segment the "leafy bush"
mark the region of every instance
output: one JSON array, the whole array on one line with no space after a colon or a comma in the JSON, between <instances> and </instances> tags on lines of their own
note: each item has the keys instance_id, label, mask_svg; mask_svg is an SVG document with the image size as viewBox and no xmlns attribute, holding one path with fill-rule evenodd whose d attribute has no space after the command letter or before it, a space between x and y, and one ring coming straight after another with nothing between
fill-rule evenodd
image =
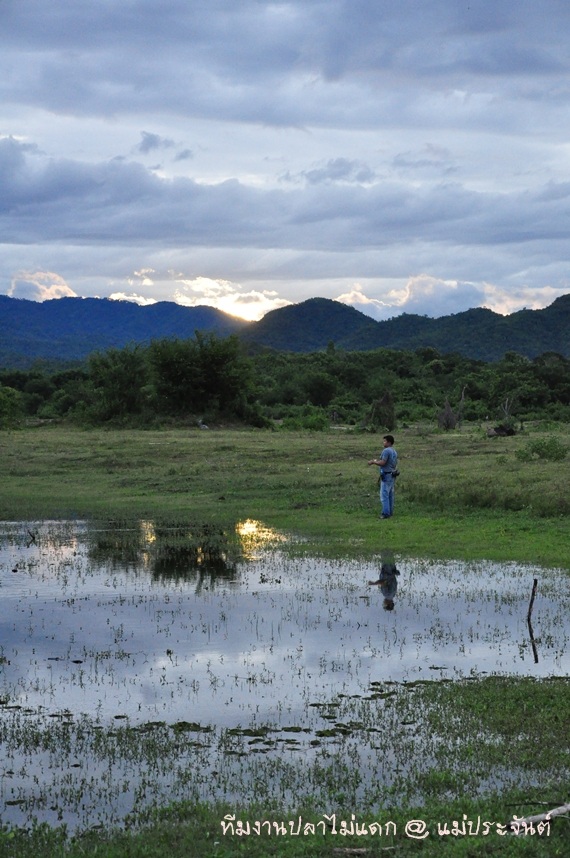
<instances>
[{"instance_id":1,"label":"leafy bush","mask_svg":"<svg viewBox=\"0 0 570 858\"><path fill-rule=\"evenodd\" d=\"M309 405L301 407L290 407L287 414L282 421L281 428L285 430L295 431L299 430L324 431L330 428L330 418L327 412L323 409Z\"/></svg>"},{"instance_id":2,"label":"leafy bush","mask_svg":"<svg viewBox=\"0 0 570 858\"><path fill-rule=\"evenodd\" d=\"M568 452L568 448L558 440L554 435L549 437L528 442L524 447L516 451L515 455L518 460L524 461L534 459L549 461L560 461L564 459Z\"/></svg>"},{"instance_id":3,"label":"leafy bush","mask_svg":"<svg viewBox=\"0 0 570 858\"><path fill-rule=\"evenodd\" d=\"M0 428L8 428L17 425L22 416L22 397L19 391L12 388L0 385Z\"/></svg>"}]
</instances>

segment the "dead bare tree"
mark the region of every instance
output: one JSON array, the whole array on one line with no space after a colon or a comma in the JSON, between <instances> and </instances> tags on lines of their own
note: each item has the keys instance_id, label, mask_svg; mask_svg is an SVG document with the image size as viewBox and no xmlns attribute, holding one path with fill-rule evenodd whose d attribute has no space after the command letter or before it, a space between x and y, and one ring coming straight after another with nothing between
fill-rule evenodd
<instances>
[{"instance_id":1,"label":"dead bare tree","mask_svg":"<svg viewBox=\"0 0 570 858\"><path fill-rule=\"evenodd\" d=\"M509 397L507 396L504 402L500 404L499 410L503 417L504 421L510 421L512 418L512 410L514 402L513 397Z\"/></svg>"},{"instance_id":2,"label":"dead bare tree","mask_svg":"<svg viewBox=\"0 0 570 858\"><path fill-rule=\"evenodd\" d=\"M388 430L394 429L396 423L394 401L390 391L386 391L381 398L373 401L368 417L365 419L364 424L366 426L382 427Z\"/></svg>"},{"instance_id":3,"label":"dead bare tree","mask_svg":"<svg viewBox=\"0 0 570 858\"><path fill-rule=\"evenodd\" d=\"M456 417L450 404L448 399L446 398L443 410L438 414L438 424L440 429L448 431L456 428Z\"/></svg>"},{"instance_id":4,"label":"dead bare tree","mask_svg":"<svg viewBox=\"0 0 570 858\"><path fill-rule=\"evenodd\" d=\"M539 833L542 833L542 827L548 827L549 834L550 820L556 817L566 816L570 811L570 803L568 803L554 808L544 813L521 818L513 818L507 825L508 829L514 834L526 834L533 831L535 825L540 825Z\"/></svg>"},{"instance_id":5,"label":"dead bare tree","mask_svg":"<svg viewBox=\"0 0 570 858\"><path fill-rule=\"evenodd\" d=\"M448 398L446 398L443 410L438 414L438 422L439 428L448 431L460 427L465 398L465 386L462 391L460 400L456 410L454 411L450 403Z\"/></svg>"},{"instance_id":6,"label":"dead bare tree","mask_svg":"<svg viewBox=\"0 0 570 858\"><path fill-rule=\"evenodd\" d=\"M499 414L500 424L487 431L488 437L499 436L503 437L515 435L516 431L512 414L514 403L514 397L507 396L504 401L500 405L498 410Z\"/></svg>"}]
</instances>

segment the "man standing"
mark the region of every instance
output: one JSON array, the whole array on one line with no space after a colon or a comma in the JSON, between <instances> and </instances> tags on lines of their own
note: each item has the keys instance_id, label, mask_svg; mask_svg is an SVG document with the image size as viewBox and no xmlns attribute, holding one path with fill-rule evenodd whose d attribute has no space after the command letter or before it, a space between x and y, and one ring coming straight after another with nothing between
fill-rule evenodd
<instances>
[{"instance_id":1,"label":"man standing","mask_svg":"<svg viewBox=\"0 0 570 858\"><path fill-rule=\"evenodd\" d=\"M397 470L398 455L393 446L395 438L391 435L386 435L383 439L383 451L379 459L373 459L368 462L369 465L377 465L380 469L380 499L382 508L381 519L387 519L393 515L394 505L394 496L395 478L394 474Z\"/></svg>"}]
</instances>

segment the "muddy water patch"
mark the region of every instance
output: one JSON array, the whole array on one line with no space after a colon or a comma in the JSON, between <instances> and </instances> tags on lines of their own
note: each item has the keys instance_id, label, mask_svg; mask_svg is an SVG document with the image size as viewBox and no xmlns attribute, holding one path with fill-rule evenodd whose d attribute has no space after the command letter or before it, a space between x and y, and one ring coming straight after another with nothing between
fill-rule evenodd
<instances>
[{"instance_id":1,"label":"muddy water patch","mask_svg":"<svg viewBox=\"0 0 570 858\"><path fill-rule=\"evenodd\" d=\"M33 817L80 826L114 823L146 803L182 798L222 798L313 795L339 784L356 799L371 798L375 789L402 791L412 766L429 769L441 758L441 737L426 738L411 699L426 684L493 674L536 678L568 675L569 603L568 580L562 572L514 565L440 563L394 558L399 574L387 607L385 583L371 586L368 581L381 579L382 556L370 563L289 558L277 535L257 522L242 522L222 533L202 526L159 526L149 521L112 526L68 523L6 525L0 538L1 648L0 722L4 754L1 771L3 819L20 825ZM536 660L526 619L533 577L540 579L532 617Z\"/></svg>"}]
</instances>

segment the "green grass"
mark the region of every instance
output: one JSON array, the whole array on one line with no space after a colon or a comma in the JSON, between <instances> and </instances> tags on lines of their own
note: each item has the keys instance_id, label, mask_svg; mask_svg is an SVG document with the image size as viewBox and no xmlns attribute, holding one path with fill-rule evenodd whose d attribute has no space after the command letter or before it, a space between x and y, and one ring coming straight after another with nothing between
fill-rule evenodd
<instances>
[{"instance_id":1,"label":"green grass","mask_svg":"<svg viewBox=\"0 0 570 858\"><path fill-rule=\"evenodd\" d=\"M552 431L529 430L513 438L487 438L481 427L468 427L460 432L427 434L411 428L397 433L402 475L397 484L396 516L388 522L380 522L376 468L367 466L367 460L378 453L381 436L354 432L298 433L227 429L212 430L114 431L76 429L52 426L0 433L0 520L26 520L56 518L142 518L227 525L246 518L257 519L272 527L305 537L307 550L337 555L370 555L388 547L402 555L438 558L513 560L568 568L567 537L570 503L567 487L570 476L570 458L559 462L519 461L515 455L530 442L552 436ZM570 427L560 426L557 435L564 444L570 440Z\"/></svg>"},{"instance_id":2,"label":"green grass","mask_svg":"<svg viewBox=\"0 0 570 858\"><path fill-rule=\"evenodd\" d=\"M284 814L258 806L235 808L197 804L180 805L158 811L144 830L117 832L108 834L93 832L71 840L62 833L42 826L28 833L0 834L0 858L65 858L179 858L238 858L238 856L300 858L307 856L356 855L350 849L364 849L367 856L397 855L430 857L444 855L459 858L475 858L498 855L504 858L557 858L565 858L570 831L567 820L559 819L551 823L550 832L517 837L497 833L497 825L503 825L514 816L520 818L535 812L545 812L544 794L536 798L531 794L514 792L503 796L490 795L484 798L466 798L407 810L387 808L373 814L329 808L320 813L311 808L302 808L294 813ZM267 833L267 826L256 829L255 824L270 821L297 831L300 819L302 835L298 835ZM228 814L235 818L234 831L238 830L237 821L242 821L241 829L251 833L239 836L228 826L224 835L221 823ZM379 823L381 834L368 834L372 822ZM358 825L361 834L352 836L339 833L352 830ZM554 808L557 800L553 792L550 804ZM450 833L461 831L464 824L467 835ZM306 826L308 822L315 826L315 834ZM329 823L323 835L323 823Z\"/></svg>"}]
</instances>

